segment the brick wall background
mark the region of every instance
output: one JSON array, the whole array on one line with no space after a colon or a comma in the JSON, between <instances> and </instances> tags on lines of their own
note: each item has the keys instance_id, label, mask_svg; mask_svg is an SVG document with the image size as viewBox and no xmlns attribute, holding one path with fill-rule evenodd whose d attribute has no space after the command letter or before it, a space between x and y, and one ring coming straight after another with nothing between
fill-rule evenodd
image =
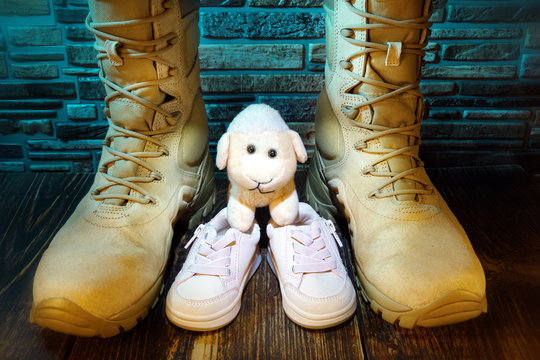
<instances>
[{"instance_id":1,"label":"brick wall background","mask_svg":"<svg viewBox=\"0 0 540 360\"><path fill-rule=\"evenodd\" d=\"M540 173L540 2L536 0L503 1L499 0L435 0L432 31L423 76L422 88L429 106L429 113L423 125L423 156L428 166L478 165L508 163L519 163L533 173ZM101 113L102 86L98 81L92 35L82 25L87 12L86 0L2 0L0 10L0 171L94 171L107 124ZM324 48L324 18L320 0L202 0L201 19L202 38L200 50L203 88L210 122L210 138L212 150L227 124L244 105L254 102L265 102L279 109L290 125L302 135L306 145L314 149L313 122L317 94L323 86Z\"/></svg>"}]
</instances>

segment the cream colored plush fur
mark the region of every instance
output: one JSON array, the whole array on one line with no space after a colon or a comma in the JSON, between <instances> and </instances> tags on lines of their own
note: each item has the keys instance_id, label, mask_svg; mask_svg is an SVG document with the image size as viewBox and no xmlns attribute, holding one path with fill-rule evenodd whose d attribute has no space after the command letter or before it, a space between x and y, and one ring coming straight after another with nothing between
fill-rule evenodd
<instances>
[{"instance_id":1,"label":"cream colored plush fur","mask_svg":"<svg viewBox=\"0 0 540 360\"><path fill-rule=\"evenodd\" d=\"M253 222L256 207L270 206L270 213L274 221L281 226L292 223L298 215L298 197L294 183L297 161L304 163L307 159L307 154L300 136L295 131L290 130L280 115L278 111L265 104L252 104L242 111L234 118L225 134L220 138L217 148L217 167L222 170L226 167L231 184L228 203L228 220L232 227L244 232L250 228Z\"/></svg>"}]
</instances>

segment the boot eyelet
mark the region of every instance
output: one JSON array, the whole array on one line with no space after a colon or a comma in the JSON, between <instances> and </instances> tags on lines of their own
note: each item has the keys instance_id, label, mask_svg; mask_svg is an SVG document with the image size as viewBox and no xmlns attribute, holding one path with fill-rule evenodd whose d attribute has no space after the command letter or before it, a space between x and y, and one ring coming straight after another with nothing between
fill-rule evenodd
<instances>
[{"instance_id":1,"label":"boot eyelet","mask_svg":"<svg viewBox=\"0 0 540 360\"><path fill-rule=\"evenodd\" d=\"M171 76L176 76L177 74L177 69L175 68L170 68L168 71L168 75Z\"/></svg>"},{"instance_id":2,"label":"boot eyelet","mask_svg":"<svg viewBox=\"0 0 540 360\"><path fill-rule=\"evenodd\" d=\"M348 106L342 106L342 111L346 117L347 117L353 120L358 116L359 112L359 110L355 108Z\"/></svg>"},{"instance_id":3,"label":"boot eyelet","mask_svg":"<svg viewBox=\"0 0 540 360\"><path fill-rule=\"evenodd\" d=\"M372 199L376 197L376 195L380 193L380 191L378 190L374 191L372 191L368 193L367 197L370 199Z\"/></svg>"},{"instance_id":4,"label":"boot eyelet","mask_svg":"<svg viewBox=\"0 0 540 360\"><path fill-rule=\"evenodd\" d=\"M366 149L367 147L367 143L364 141L360 141L356 144L355 145L355 149L361 151L362 149Z\"/></svg>"},{"instance_id":5,"label":"boot eyelet","mask_svg":"<svg viewBox=\"0 0 540 360\"><path fill-rule=\"evenodd\" d=\"M175 122L180 118L181 114L181 112L180 111L176 111L171 113L166 118L170 123L174 123Z\"/></svg>"},{"instance_id":6,"label":"boot eyelet","mask_svg":"<svg viewBox=\"0 0 540 360\"><path fill-rule=\"evenodd\" d=\"M98 171L101 173L106 173L107 171L107 167L103 166L99 167Z\"/></svg>"},{"instance_id":7,"label":"boot eyelet","mask_svg":"<svg viewBox=\"0 0 540 360\"><path fill-rule=\"evenodd\" d=\"M146 197L143 197L144 202L145 200L145 204L150 204L154 205L157 204L157 200L154 198L150 196L145 196Z\"/></svg>"},{"instance_id":8,"label":"boot eyelet","mask_svg":"<svg viewBox=\"0 0 540 360\"><path fill-rule=\"evenodd\" d=\"M342 69L347 69L345 70L352 68L353 65L352 64L350 61L343 60L339 62L339 64Z\"/></svg>"},{"instance_id":9,"label":"boot eyelet","mask_svg":"<svg viewBox=\"0 0 540 360\"><path fill-rule=\"evenodd\" d=\"M163 146L160 150L163 154L163 156L169 156L170 154L170 152L168 148L164 147Z\"/></svg>"},{"instance_id":10,"label":"boot eyelet","mask_svg":"<svg viewBox=\"0 0 540 360\"><path fill-rule=\"evenodd\" d=\"M345 29L341 29L340 33L343 37L348 38L352 37L354 35L354 31L353 30L348 28L343 28Z\"/></svg>"},{"instance_id":11,"label":"boot eyelet","mask_svg":"<svg viewBox=\"0 0 540 360\"><path fill-rule=\"evenodd\" d=\"M171 115L166 117L166 121L171 125L174 125L179 119L181 115L181 112L177 111L170 114Z\"/></svg>"},{"instance_id":12,"label":"boot eyelet","mask_svg":"<svg viewBox=\"0 0 540 360\"><path fill-rule=\"evenodd\" d=\"M159 173L155 172L151 172L150 175L150 177L154 179L154 181L161 181L163 178Z\"/></svg>"}]
</instances>

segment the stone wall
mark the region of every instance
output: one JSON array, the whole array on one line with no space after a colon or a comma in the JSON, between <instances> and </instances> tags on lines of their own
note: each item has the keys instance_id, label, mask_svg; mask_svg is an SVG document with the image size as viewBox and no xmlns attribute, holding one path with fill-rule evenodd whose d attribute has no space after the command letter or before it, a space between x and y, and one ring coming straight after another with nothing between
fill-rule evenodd
<instances>
[{"instance_id":1,"label":"stone wall","mask_svg":"<svg viewBox=\"0 0 540 360\"><path fill-rule=\"evenodd\" d=\"M423 156L428 166L477 165L508 163L520 163L532 172L540 172L540 4L538 0L482 1L435 0L434 23L423 73L422 89L430 110L423 126ZM4 0L0 12L0 171L95 171L106 126L100 102L104 92L98 80L92 36L82 25L87 12L86 0ZM317 94L323 86L324 48L324 18L321 7L322 0L202 0L201 18L202 40L200 50L203 88L209 117L212 151L227 122L247 103L265 102L279 109L290 125L300 133L309 148L313 149L313 120Z\"/></svg>"}]
</instances>

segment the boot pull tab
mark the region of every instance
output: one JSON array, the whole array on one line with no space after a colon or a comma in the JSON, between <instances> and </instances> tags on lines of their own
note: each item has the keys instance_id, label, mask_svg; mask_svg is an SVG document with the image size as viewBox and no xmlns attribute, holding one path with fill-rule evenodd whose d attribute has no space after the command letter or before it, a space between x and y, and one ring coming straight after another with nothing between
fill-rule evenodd
<instances>
[{"instance_id":1,"label":"boot pull tab","mask_svg":"<svg viewBox=\"0 0 540 360\"><path fill-rule=\"evenodd\" d=\"M123 64L123 60L119 55L116 49L120 46L120 42L116 41L106 40L104 46L109 60L112 65L117 66L122 66Z\"/></svg>"},{"instance_id":2,"label":"boot pull tab","mask_svg":"<svg viewBox=\"0 0 540 360\"><path fill-rule=\"evenodd\" d=\"M402 42L387 42L388 47L385 62L385 66L391 66L395 67L400 65L400 59L402 51Z\"/></svg>"}]
</instances>

